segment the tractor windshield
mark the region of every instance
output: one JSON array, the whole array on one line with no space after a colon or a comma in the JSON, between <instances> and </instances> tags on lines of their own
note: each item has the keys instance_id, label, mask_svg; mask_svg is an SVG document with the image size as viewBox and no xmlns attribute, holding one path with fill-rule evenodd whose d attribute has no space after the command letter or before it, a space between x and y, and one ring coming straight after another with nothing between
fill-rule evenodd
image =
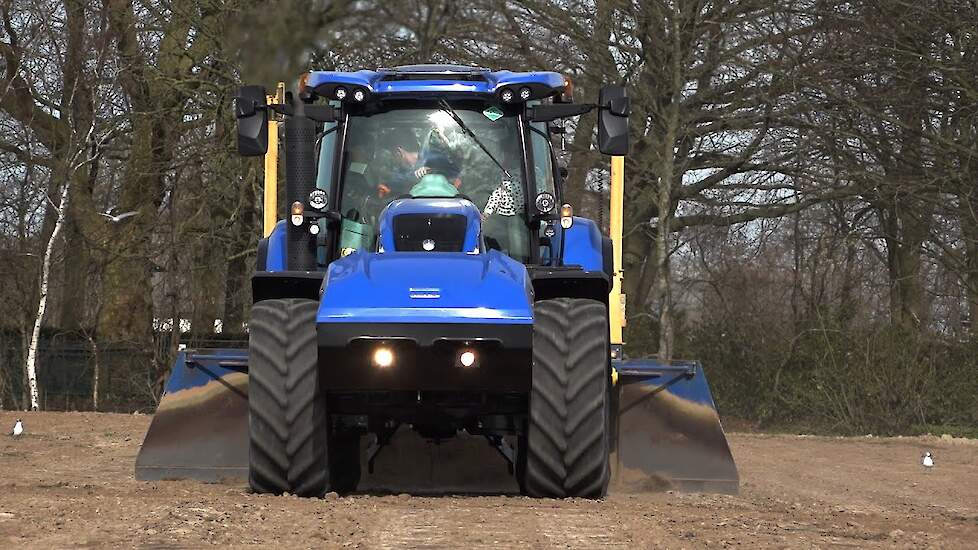
<instances>
[{"instance_id":1,"label":"tractor windshield","mask_svg":"<svg viewBox=\"0 0 978 550\"><path fill-rule=\"evenodd\" d=\"M350 115L342 159L343 163L339 209L344 218L344 236L341 240L341 248L362 248L370 246L379 213L390 201L403 196L454 196L458 194L469 197L484 214L483 233L490 248L498 248L518 261L528 262L530 241L524 204L524 176L519 118L515 109L510 110L479 100L454 101L448 104L443 100L401 100L384 102L378 110Z\"/></svg>"}]
</instances>

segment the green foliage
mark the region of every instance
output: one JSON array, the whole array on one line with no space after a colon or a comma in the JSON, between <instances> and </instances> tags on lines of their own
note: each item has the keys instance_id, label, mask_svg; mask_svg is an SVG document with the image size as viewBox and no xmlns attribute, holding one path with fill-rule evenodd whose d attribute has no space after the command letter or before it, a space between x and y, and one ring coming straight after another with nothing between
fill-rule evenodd
<instances>
[{"instance_id":1,"label":"green foliage","mask_svg":"<svg viewBox=\"0 0 978 550\"><path fill-rule=\"evenodd\" d=\"M750 318L731 322L716 321L704 323L688 334L687 351L703 362L721 414L753 421L767 428L851 434L904 434L936 431L967 434L978 419L978 340L958 342L933 334L920 334L887 325L867 328L845 329L826 320L796 329Z\"/></svg>"}]
</instances>

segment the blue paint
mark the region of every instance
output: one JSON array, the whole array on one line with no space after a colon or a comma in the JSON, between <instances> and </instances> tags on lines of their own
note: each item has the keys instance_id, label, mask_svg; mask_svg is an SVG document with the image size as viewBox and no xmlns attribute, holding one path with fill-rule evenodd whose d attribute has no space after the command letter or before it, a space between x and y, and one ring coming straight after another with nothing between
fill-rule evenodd
<instances>
[{"instance_id":1,"label":"blue paint","mask_svg":"<svg viewBox=\"0 0 978 550\"><path fill-rule=\"evenodd\" d=\"M317 318L318 323L356 322L361 323L457 323L532 324L532 285L524 265L495 250L487 251L480 244L481 213L469 200L456 198L416 198L395 200L382 211L379 221L381 252L358 251L331 263L328 268ZM403 214L453 214L465 216L467 221L462 252L403 252L395 250L393 220Z\"/></svg>"},{"instance_id":2,"label":"blue paint","mask_svg":"<svg viewBox=\"0 0 978 550\"><path fill-rule=\"evenodd\" d=\"M286 252L287 250L287 229L285 220L280 220L275 226L268 238L268 243L266 263L265 271L285 271L287 264Z\"/></svg>"},{"instance_id":3,"label":"blue paint","mask_svg":"<svg viewBox=\"0 0 978 550\"><path fill-rule=\"evenodd\" d=\"M566 230L558 230L554 240L555 244L555 250L559 250L561 237L566 239L563 260L564 265L579 265L586 271L603 271L602 244L601 235L596 223L592 220L575 216L571 228Z\"/></svg>"},{"instance_id":4,"label":"blue paint","mask_svg":"<svg viewBox=\"0 0 978 550\"><path fill-rule=\"evenodd\" d=\"M356 252L331 264L327 273L325 287L317 317L318 323L336 323L340 322L377 323L411 322L424 323L532 323L532 302L530 281L524 265L495 250L476 255L446 252L416 252L372 253Z\"/></svg>"},{"instance_id":5,"label":"blue paint","mask_svg":"<svg viewBox=\"0 0 978 550\"><path fill-rule=\"evenodd\" d=\"M619 379L621 384L643 384L653 387L669 384L666 390L672 394L687 401L708 406L712 409L716 409L703 368L698 361L674 361L668 364L659 361L655 359L641 359L627 360L613 360L612 365L619 373Z\"/></svg>"},{"instance_id":6,"label":"blue paint","mask_svg":"<svg viewBox=\"0 0 978 550\"><path fill-rule=\"evenodd\" d=\"M363 86L373 93L454 92L492 94L502 87L527 85L553 88L555 91L564 87L564 77L557 72L537 72L487 71L479 73L484 77L484 81L468 81L461 78L453 80L450 75L439 75L430 80L382 80L391 73L362 70L353 72L315 71L309 73L306 85L313 88L325 84L342 84L348 86Z\"/></svg>"},{"instance_id":7,"label":"blue paint","mask_svg":"<svg viewBox=\"0 0 978 550\"><path fill-rule=\"evenodd\" d=\"M245 367L240 366L247 363L248 351L244 349L211 349L199 354L191 351L179 351L164 391L164 395L175 393L179 391L203 386L217 379L236 372L241 372ZM231 368L222 365L222 363L235 365ZM193 360L188 364L188 356L192 356Z\"/></svg>"}]
</instances>

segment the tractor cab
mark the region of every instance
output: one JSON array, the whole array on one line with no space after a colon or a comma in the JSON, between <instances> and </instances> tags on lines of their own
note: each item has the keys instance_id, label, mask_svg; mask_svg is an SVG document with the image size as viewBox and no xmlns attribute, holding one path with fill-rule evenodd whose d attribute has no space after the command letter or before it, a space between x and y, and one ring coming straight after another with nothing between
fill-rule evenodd
<instances>
[{"instance_id":1,"label":"tractor cab","mask_svg":"<svg viewBox=\"0 0 978 550\"><path fill-rule=\"evenodd\" d=\"M523 129L518 108L502 105L492 96L478 99L378 99L367 105L357 105L349 109L344 139L326 133L319 139L317 188L335 189L336 209L342 216L341 255L355 249L372 249L380 212L392 201L404 197L466 197L485 217L485 237L489 245L526 264L535 259L531 248L535 240L530 228L536 214L527 208L527 195L555 194L553 160L543 123L536 123L539 133L533 133L528 147L523 147ZM534 232L542 231L538 220Z\"/></svg>"},{"instance_id":2,"label":"tractor cab","mask_svg":"<svg viewBox=\"0 0 978 550\"><path fill-rule=\"evenodd\" d=\"M377 214L392 200L406 196L466 196L486 218L485 236L490 245L525 263L532 262L530 226L534 213L526 208L526 195L534 196L544 192L552 196L555 192L552 157L544 128L532 135L530 148L524 149L520 118L516 108L501 106L493 97L481 99L446 100L396 99L351 109L347 123L345 144L333 139L323 139L320 144L319 185L329 188L332 165L325 159L331 157L338 163L337 207L348 227L355 227L358 234L370 234L377 226Z\"/></svg>"},{"instance_id":3,"label":"tractor cab","mask_svg":"<svg viewBox=\"0 0 978 550\"><path fill-rule=\"evenodd\" d=\"M556 158L550 142L552 121L599 109L599 147L607 154L623 154L627 146L628 101L621 87L609 86L602 91L603 108L594 104L573 104L571 81L555 72L518 73L452 65L413 65L358 72L310 72L301 77L296 97L287 93L280 103L266 104L262 88L248 93L247 86L238 98L239 129L253 130L254 139L239 131L239 149L244 155L266 153L267 128L262 127L262 110L293 115L286 127L286 147L308 148L309 154L292 154L296 159L298 179L314 182L308 193L317 193L318 210L302 196L288 199L301 211L289 233L289 241L318 234L317 249L290 261L289 269L324 269L331 261L358 250L375 249L379 214L391 201L405 197L466 197L482 214L482 234L486 247L500 251L523 264L561 265L561 252L551 249L562 212L569 219L571 208L559 208L561 193ZM244 115L257 117L252 126ZM306 248L290 244L289 250Z\"/></svg>"}]
</instances>

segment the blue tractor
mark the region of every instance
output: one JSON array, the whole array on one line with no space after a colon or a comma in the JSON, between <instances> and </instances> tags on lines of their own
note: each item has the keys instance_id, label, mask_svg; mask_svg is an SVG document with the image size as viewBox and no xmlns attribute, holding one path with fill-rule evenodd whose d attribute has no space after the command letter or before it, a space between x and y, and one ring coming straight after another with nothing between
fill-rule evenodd
<instances>
[{"instance_id":1,"label":"blue tractor","mask_svg":"<svg viewBox=\"0 0 978 550\"><path fill-rule=\"evenodd\" d=\"M622 86L605 86L596 104L573 102L571 81L554 72L519 73L453 65L412 65L371 71L306 73L294 92L269 95L258 85L240 88L235 103L240 154L266 157L266 236L259 245L247 350L182 351L136 463L137 479L191 478L206 480L246 477L255 492L319 497L329 491L347 492L368 486L377 457L407 432L420 441L442 443L458 438L477 439L497 451L513 488L531 496L601 498L613 480L632 489L672 484L687 488L736 492L737 473L699 364L621 360L622 299L620 289L621 156L627 153L629 100ZM562 203L561 174L550 140L563 119L597 110L599 151L612 156L612 238L604 238L596 222L573 215L572 206ZM275 221L279 120L284 120L286 218ZM463 458L440 469L472 468L471 461ZM409 470L412 459L396 454L395 464Z\"/></svg>"}]
</instances>

